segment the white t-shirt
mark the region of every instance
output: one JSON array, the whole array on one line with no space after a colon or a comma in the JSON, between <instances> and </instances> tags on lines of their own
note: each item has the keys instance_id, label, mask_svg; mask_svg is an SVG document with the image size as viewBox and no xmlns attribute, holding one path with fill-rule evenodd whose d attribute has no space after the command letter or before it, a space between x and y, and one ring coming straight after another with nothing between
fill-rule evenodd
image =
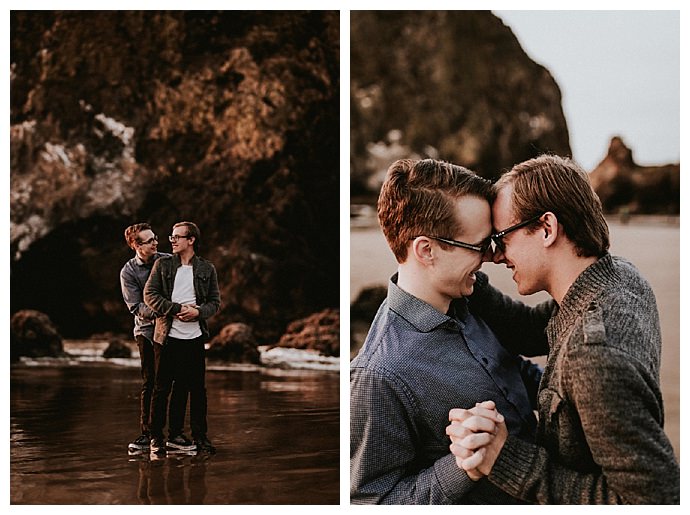
<instances>
[{"instance_id":1,"label":"white t-shirt","mask_svg":"<svg viewBox=\"0 0 690 515\"><path fill-rule=\"evenodd\" d=\"M178 269L175 278L171 301L183 304L187 304L196 305L196 300L193 281L193 265L181 265ZM184 322L173 316L172 326L169 333L169 336L180 339L193 339L201 336L202 332L198 321Z\"/></svg>"}]
</instances>

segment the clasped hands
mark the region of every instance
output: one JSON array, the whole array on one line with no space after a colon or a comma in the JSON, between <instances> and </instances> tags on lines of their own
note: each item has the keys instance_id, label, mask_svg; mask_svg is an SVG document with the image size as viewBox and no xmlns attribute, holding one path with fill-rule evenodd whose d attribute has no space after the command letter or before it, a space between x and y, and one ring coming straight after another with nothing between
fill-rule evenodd
<instances>
[{"instance_id":1,"label":"clasped hands","mask_svg":"<svg viewBox=\"0 0 690 515\"><path fill-rule=\"evenodd\" d=\"M197 319L199 315L199 311L197 306L188 304L183 304L180 312L175 317L184 322L189 322L193 321Z\"/></svg>"},{"instance_id":2,"label":"clasped hands","mask_svg":"<svg viewBox=\"0 0 690 515\"><path fill-rule=\"evenodd\" d=\"M458 467L462 468L472 480L476 481L489 474L507 438L508 434L504 418L497 410L494 401L485 401L470 409L457 408L450 410L449 415L450 424L445 430L451 441L450 450L455 457Z\"/></svg>"}]
</instances>

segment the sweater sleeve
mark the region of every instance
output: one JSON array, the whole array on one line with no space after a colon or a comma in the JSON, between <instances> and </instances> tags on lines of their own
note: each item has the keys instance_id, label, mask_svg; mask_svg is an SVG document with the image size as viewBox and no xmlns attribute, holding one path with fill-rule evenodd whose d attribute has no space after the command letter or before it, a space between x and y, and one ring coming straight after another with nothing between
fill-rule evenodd
<instances>
[{"instance_id":1,"label":"sweater sleeve","mask_svg":"<svg viewBox=\"0 0 690 515\"><path fill-rule=\"evenodd\" d=\"M680 499L679 468L669 442L663 430L661 407L652 387L653 379L645 375L644 368L623 352L603 346L583 346L568 355L568 362L564 365L566 389L581 421L585 439L599 470L585 472L560 465L543 449L509 436L488 478L507 492L519 498L544 504L678 504ZM567 433L562 436L561 446L568 445ZM552 409L561 409L557 402Z\"/></svg>"},{"instance_id":2,"label":"sweater sleeve","mask_svg":"<svg viewBox=\"0 0 690 515\"><path fill-rule=\"evenodd\" d=\"M412 414L413 407L402 385L396 383L395 379L374 371L356 368L351 371L351 446L350 469L351 485L350 494L352 504L452 504L473 488L475 484L457 465L453 456L450 452L426 468L416 471L415 462L418 458L414 445L416 430Z\"/></svg>"},{"instance_id":3,"label":"sweater sleeve","mask_svg":"<svg viewBox=\"0 0 690 515\"><path fill-rule=\"evenodd\" d=\"M535 307L531 307L504 294L490 284L487 274L478 271L473 293L469 298L469 307L474 314L482 318L494 332L503 346L513 353L530 357L546 355L548 351L548 342L546 332L546 327L555 307L555 302L551 300L542 303Z\"/></svg>"}]
</instances>

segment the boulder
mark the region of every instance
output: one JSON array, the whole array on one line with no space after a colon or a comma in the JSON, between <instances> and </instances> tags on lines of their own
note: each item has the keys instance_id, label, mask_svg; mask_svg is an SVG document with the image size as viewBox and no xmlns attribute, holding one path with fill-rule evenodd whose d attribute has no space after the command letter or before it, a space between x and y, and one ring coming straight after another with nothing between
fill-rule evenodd
<instances>
[{"instance_id":1,"label":"boulder","mask_svg":"<svg viewBox=\"0 0 690 515\"><path fill-rule=\"evenodd\" d=\"M314 350L325 356L340 356L340 330L339 309L326 309L304 318L296 320L290 323L276 346L308 350Z\"/></svg>"},{"instance_id":2,"label":"boulder","mask_svg":"<svg viewBox=\"0 0 690 515\"><path fill-rule=\"evenodd\" d=\"M117 339L111 339L107 348L104 350L103 355L104 358L131 358L132 354L131 348L127 344L121 340Z\"/></svg>"},{"instance_id":3,"label":"boulder","mask_svg":"<svg viewBox=\"0 0 690 515\"><path fill-rule=\"evenodd\" d=\"M10 321L11 335L11 359L15 362L20 356L35 357L56 357L64 355L62 338L54 324L46 314L35 310L21 310L13 314Z\"/></svg>"},{"instance_id":4,"label":"boulder","mask_svg":"<svg viewBox=\"0 0 690 515\"><path fill-rule=\"evenodd\" d=\"M215 336L209 343L209 347L207 351L207 358L212 359L226 361L236 363L243 363L260 364L260 356L256 339L250 326L242 323L232 323L223 327L218 335Z\"/></svg>"}]
</instances>

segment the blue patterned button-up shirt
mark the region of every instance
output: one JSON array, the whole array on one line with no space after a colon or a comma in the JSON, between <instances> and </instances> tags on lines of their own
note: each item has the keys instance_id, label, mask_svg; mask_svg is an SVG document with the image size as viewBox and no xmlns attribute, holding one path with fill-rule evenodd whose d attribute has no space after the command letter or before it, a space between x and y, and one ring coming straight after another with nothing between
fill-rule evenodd
<instances>
[{"instance_id":1,"label":"blue patterned button-up shirt","mask_svg":"<svg viewBox=\"0 0 690 515\"><path fill-rule=\"evenodd\" d=\"M482 401L493 400L505 418L509 433L532 442L537 423L534 414L536 392L541 374L539 367L505 350L485 323L468 311L465 298L453 301L447 315L397 287L397 273L389 283L388 296L377 312L364 345L351 364L351 503L424 504L508 503L517 502L483 479L474 483L458 465L449 450L450 441L445 433L450 409L458 407L469 408Z\"/></svg>"}]
</instances>

